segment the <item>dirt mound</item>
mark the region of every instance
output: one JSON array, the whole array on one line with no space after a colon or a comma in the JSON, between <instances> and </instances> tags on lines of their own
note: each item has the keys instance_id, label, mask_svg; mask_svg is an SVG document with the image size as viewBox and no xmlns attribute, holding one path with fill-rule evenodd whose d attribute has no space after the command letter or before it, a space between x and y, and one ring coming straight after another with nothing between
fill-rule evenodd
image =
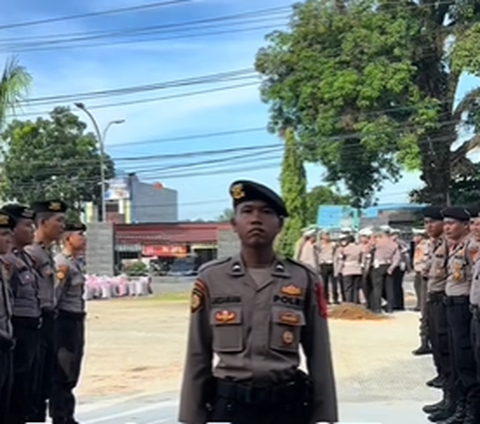
<instances>
[{"instance_id":1,"label":"dirt mound","mask_svg":"<svg viewBox=\"0 0 480 424\"><path fill-rule=\"evenodd\" d=\"M349 303L345 303L337 306L333 306L329 311L328 316L331 319L337 319L357 321L364 320L381 320L388 319L388 317L383 315L378 315L368 310L363 306Z\"/></svg>"}]
</instances>

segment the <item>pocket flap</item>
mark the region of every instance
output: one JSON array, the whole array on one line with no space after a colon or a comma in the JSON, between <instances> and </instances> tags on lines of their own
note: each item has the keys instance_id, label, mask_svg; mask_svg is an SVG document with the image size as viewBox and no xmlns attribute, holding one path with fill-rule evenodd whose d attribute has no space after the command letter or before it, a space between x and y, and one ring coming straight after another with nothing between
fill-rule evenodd
<instances>
[{"instance_id":1,"label":"pocket flap","mask_svg":"<svg viewBox=\"0 0 480 424\"><path fill-rule=\"evenodd\" d=\"M240 307L229 307L227 308L216 308L211 310L210 317L210 321L211 325L225 325L242 324L242 311Z\"/></svg>"},{"instance_id":2,"label":"pocket flap","mask_svg":"<svg viewBox=\"0 0 480 424\"><path fill-rule=\"evenodd\" d=\"M282 309L274 309L273 314L272 321L277 324L281 324L291 326L303 326L306 324L304 315L302 311Z\"/></svg>"}]
</instances>

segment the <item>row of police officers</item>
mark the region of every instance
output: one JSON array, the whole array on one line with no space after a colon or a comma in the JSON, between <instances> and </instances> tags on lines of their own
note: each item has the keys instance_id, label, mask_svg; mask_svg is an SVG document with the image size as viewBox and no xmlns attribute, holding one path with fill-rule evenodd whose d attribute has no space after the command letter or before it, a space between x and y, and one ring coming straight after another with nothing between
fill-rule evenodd
<instances>
[{"instance_id":1,"label":"row of police officers","mask_svg":"<svg viewBox=\"0 0 480 424\"><path fill-rule=\"evenodd\" d=\"M423 269L417 268L421 278L422 292L420 332L422 339L428 339L433 355L433 360L443 394L441 402L423 407L430 421L448 424L480 424L480 262L478 258L480 242L480 211L456 207L439 208L429 207L424 210L424 225L428 240Z\"/></svg>"},{"instance_id":2,"label":"row of police officers","mask_svg":"<svg viewBox=\"0 0 480 424\"><path fill-rule=\"evenodd\" d=\"M0 209L0 420L1 424L22 424L33 422L46 422L47 412L52 418L54 424L74 424L75 399L73 392L79 377L84 345L85 305L84 298L84 271L78 259L85 249L85 226L80 223L65 223L67 205L58 199L33 203L30 207L17 204L6 205ZM52 249L62 243L62 251L55 255Z\"/></svg>"},{"instance_id":3,"label":"row of police officers","mask_svg":"<svg viewBox=\"0 0 480 424\"><path fill-rule=\"evenodd\" d=\"M410 268L410 246L399 238L398 232L388 226L381 226L377 228L366 228L360 231L358 243L352 233L342 233L337 241L333 241L327 231L322 231L318 241L315 227L306 229L302 242L298 245L295 256L297 260L308 265L319 272L324 283L326 299L328 303L338 304L342 301L352 303L361 303L362 299L367 308L377 313L404 310L404 298L403 281L405 273ZM386 306L382 307L383 300L387 301Z\"/></svg>"}]
</instances>

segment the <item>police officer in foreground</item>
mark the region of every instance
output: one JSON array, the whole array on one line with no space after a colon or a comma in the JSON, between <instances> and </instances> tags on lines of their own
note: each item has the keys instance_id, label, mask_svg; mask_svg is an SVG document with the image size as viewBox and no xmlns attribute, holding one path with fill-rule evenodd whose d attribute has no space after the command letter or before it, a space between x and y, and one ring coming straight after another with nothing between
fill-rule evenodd
<instances>
[{"instance_id":1,"label":"police officer in foreground","mask_svg":"<svg viewBox=\"0 0 480 424\"><path fill-rule=\"evenodd\" d=\"M7 416L10 399L13 372L12 359L12 350L14 346L13 329L11 321L12 315L12 310L11 295L8 284L9 274L8 268L2 260L0 260L0 267L1 271L0 276L0 420ZM11 230L15 227L14 218L5 213L0 211L0 255L6 254L10 247Z\"/></svg>"},{"instance_id":2,"label":"police officer in foreground","mask_svg":"<svg viewBox=\"0 0 480 424\"><path fill-rule=\"evenodd\" d=\"M477 380L480 383L480 262L478 259L478 251L474 268L470 295L470 299L472 315L471 329L472 343L476 364ZM477 243L480 241L480 214L477 209L472 217L471 227L472 235Z\"/></svg>"},{"instance_id":3,"label":"police officer in foreground","mask_svg":"<svg viewBox=\"0 0 480 424\"><path fill-rule=\"evenodd\" d=\"M39 354L37 360L37 373L34 385L35 396L33 400L37 414L29 418L29 422L46 422L47 402L50 396L53 371L55 361L54 340L55 300L55 263L51 249L53 244L61 239L64 229L67 206L62 200L48 200L34 203L31 208L35 213L35 222L36 230L33 244L26 247L27 251L33 259L34 265L39 277L39 295L42 312L42 323Z\"/></svg>"},{"instance_id":4,"label":"police officer in foreground","mask_svg":"<svg viewBox=\"0 0 480 424\"><path fill-rule=\"evenodd\" d=\"M32 386L35 375L35 360L39 350L41 321L41 311L38 293L38 276L33 266L33 261L23 248L33 242L33 226L34 212L27 207L17 204L10 204L3 207L2 211L8 213L14 218L15 222L11 240L12 244L10 252L2 258L9 270L9 284L12 292L13 314L12 321L15 344L13 352L13 384L10 405L6 420L7 424L21 424L25 423L27 416L33 413L32 406L33 391Z\"/></svg>"},{"instance_id":5,"label":"police officer in foreground","mask_svg":"<svg viewBox=\"0 0 480 424\"><path fill-rule=\"evenodd\" d=\"M58 313L55 325L55 345L56 361L54 370L52 391L49 406L53 424L77 424L74 418L75 410L75 397L73 391L77 384L79 379L85 343L85 302L84 297L85 277L79 257L84 251L86 240L85 234L86 228L83 223L66 224L63 239L63 251L55 256L57 283L56 289L57 307Z\"/></svg>"},{"instance_id":6,"label":"police officer in foreground","mask_svg":"<svg viewBox=\"0 0 480 424\"><path fill-rule=\"evenodd\" d=\"M238 255L208 263L201 270L192 292L190 321L187 351L180 402L179 421L188 424L203 424L209 422L227 422L235 424L306 424L338 421L337 403L323 288L313 270L294 261L280 258L274 253L273 244L288 214L282 199L267 187L251 181L239 181L231 185L230 191L235 211L232 224L241 241L241 250ZM308 376L299 370L300 358L298 353L302 345L307 360ZM215 353L220 360L214 368L212 360Z\"/></svg>"}]
</instances>

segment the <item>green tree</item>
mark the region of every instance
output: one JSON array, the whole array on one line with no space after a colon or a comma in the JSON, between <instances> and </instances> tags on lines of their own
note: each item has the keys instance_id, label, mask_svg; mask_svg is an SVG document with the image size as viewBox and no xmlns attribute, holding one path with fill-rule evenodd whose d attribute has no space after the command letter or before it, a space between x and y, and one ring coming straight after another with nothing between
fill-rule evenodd
<instances>
[{"instance_id":1,"label":"green tree","mask_svg":"<svg viewBox=\"0 0 480 424\"><path fill-rule=\"evenodd\" d=\"M221 222L229 222L233 217L234 216L234 212L232 208L227 208L217 217L216 221Z\"/></svg>"},{"instance_id":2,"label":"green tree","mask_svg":"<svg viewBox=\"0 0 480 424\"><path fill-rule=\"evenodd\" d=\"M276 31L268 37L268 44L257 53L256 68L263 76L262 99L270 105L270 127L273 132L288 125L294 129L303 147L305 160L322 163L327 168L327 180L335 183L342 179L351 194L353 207L371 203L376 190L380 190L385 180L397 180L402 169L420 170L432 201L442 203L449 201L450 167L465 157L465 153L480 143L480 137L470 139L452 153L451 146L457 139L459 127L477 130L480 88L475 88L459 101L456 97L459 80L466 73L480 75L480 4L475 0L451 1L407 0L310 0L294 6L289 31Z\"/></svg>"},{"instance_id":3,"label":"green tree","mask_svg":"<svg viewBox=\"0 0 480 424\"><path fill-rule=\"evenodd\" d=\"M318 209L320 205L348 205L352 202L349 196L343 195L337 193L329 187L320 185L313 188L307 193L307 210L306 217L307 223L312 224L317 222L318 213Z\"/></svg>"},{"instance_id":4,"label":"green tree","mask_svg":"<svg viewBox=\"0 0 480 424\"><path fill-rule=\"evenodd\" d=\"M450 183L450 198L451 204L469 206L480 206L480 164L471 164L467 167L463 167L459 172L453 174ZM410 193L410 200L412 203L427 204L430 202L429 192L424 188L412 190Z\"/></svg>"},{"instance_id":5,"label":"green tree","mask_svg":"<svg viewBox=\"0 0 480 424\"><path fill-rule=\"evenodd\" d=\"M18 105L24 98L31 83L31 76L23 66L21 66L16 58L9 58L4 67L0 81L0 129L3 128L7 114L14 112Z\"/></svg>"},{"instance_id":6,"label":"green tree","mask_svg":"<svg viewBox=\"0 0 480 424\"><path fill-rule=\"evenodd\" d=\"M15 120L8 125L2 135L3 142L2 151L4 161L1 173L1 195L4 200L15 200L27 204L33 201L45 198L62 198L72 207L70 219L74 219L80 210L83 202L93 202L100 205L101 182L100 175L100 156L97 140L93 134L85 132L87 125L67 108L60 107L53 110L48 119L38 118L34 121L23 121ZM105 158L107 180L114 176L114 163L107 154Z\"/></svg>"},{"instance_id":7,"label":"green tree","mask_svg":"<svg viewBox=\"0 0 480 424\"><path fill-rule=\"evenodd\" d=\"M290 216L286 221L278 242L277 247L278 252L287 257L293 257L295 244L301 234L301 230L306 224L307 201L306 198L306 175L297 141L292 130L286 130L284 138L285 142L285 146L280 179L282 196L284 200Z\"/></svg>"}]
</instances>

